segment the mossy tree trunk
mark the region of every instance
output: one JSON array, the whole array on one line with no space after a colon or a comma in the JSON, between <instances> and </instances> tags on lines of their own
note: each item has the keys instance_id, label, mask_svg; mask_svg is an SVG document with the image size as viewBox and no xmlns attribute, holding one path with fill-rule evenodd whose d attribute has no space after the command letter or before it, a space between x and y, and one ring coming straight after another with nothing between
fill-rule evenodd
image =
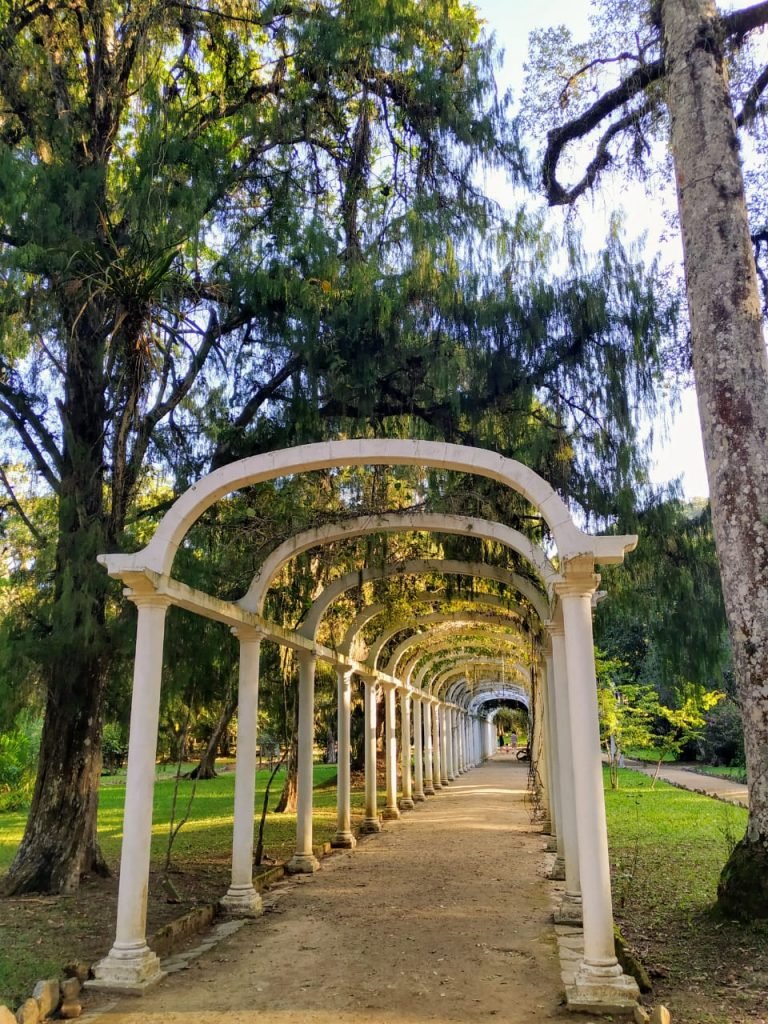
<instances>
[{"instance_id":1,"label":"mossy tree trunk","mask_svg":"<svg viewBox=\"0 0 768 1024\"><path fill-rule=\"evenodd\" d=\"M762 327L761 306L745 202L739 150L716 9L711 0L662 0L659 9L663 31L672 144L685 256L686 283L691 320L693 360L711 497L714 529L744 726L749 793L748 830L723 871L718 898L726 912L746 917L768 917L768 361Z\"/></svg>"}]
</instances>

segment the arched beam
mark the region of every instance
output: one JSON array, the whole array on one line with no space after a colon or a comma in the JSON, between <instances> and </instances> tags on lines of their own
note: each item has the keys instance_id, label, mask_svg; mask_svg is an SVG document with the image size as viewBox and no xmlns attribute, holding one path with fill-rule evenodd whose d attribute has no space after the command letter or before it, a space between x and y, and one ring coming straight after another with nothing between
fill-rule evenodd
<instances>
[{"instance_id":1,"label":"arched beam","mask_svg":"<svg viewBox=\"0 0 768 1024\"><path fill-rule=\"evenodd\" d=\"M439 513L391 513L378 516L353 517L337 523L331 523L299 533L289 538L268 555L239 604L246 610L261 613L268 590L281 567L292 558L305 551L318 546L376 533L395 532L429 532L478 537L498 543L515 551L529 562L550 592L553 586L562 579L542 549L523 534L499 523L478 518Z\"/></svg>"},{"instance_id":2,"label":"arched beam","mask_svg":"<svg viewBox=\"0 0 768 1024\"><path fill-rule=\"evenodd\" d=\"M636 545L636 537L605 536L593 537L580 530L573 521L564 502L549 484L527 466L488 450L429 441L379 440L362 439L318 443L261 454L229 464L203 477L176 500L161 521L150 543L134 555L110 555L104 563L111 573L154 571L164 575L170 574L175 554L182 540L200 516L216 501L235 490L278 477L342 466L363 465L418 465L480 475L497 481L521 494L541 515L553 535L561 567L572 559L587 555L599 563L623 561L624 553Z\"/></svg>"},{"instance_id":3,"label":"arched beam","mask_svg":"<svg viewBox=\"0 0 768 1024\"><path fill-rule=\"evenodd\" d=\"M541 621L547 621L550 616L550 610L542 592L528 579L503 567L480 562L466 562L444 559L413 559L380 567L373 567L351 572L331 582L315 600L301 627L302 635L314 637L318 624L330 605L343 593L366 582L393 577L428 574L464 575L492 580L513 588L531 604ZM349 654L351 638L364 623L356 628L351 624L339 649Z\"/></svg>"}]
</instances>

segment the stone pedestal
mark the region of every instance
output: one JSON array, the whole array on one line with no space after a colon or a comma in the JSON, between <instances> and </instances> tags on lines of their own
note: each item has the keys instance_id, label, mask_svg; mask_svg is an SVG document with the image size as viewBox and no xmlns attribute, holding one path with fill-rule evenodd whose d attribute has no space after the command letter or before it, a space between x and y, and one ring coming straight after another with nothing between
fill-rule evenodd
<instances>
[{"instance_id":1,"label":"stone pedestal","mask_svg":"<svg viewBox=\"0 0 768 1024\"><path fill-rule=\"evenodd\" d=\"M252 885L245 885L241 886L231 885L225 896L220 900L219 905L222 911L229 916L236 917L259 917L263 912L263 905L261 897L256 891Z\"/></svg>"},{"instance_id":2,"label":"stone pedestal","mask_svg":"<svg viewBox=\"0 0 768 1024\"><path fill-rule=\"evenodd\" d=\"M337 832L331 840L331 847L335 849L354 849L356 845L356 840L351 831L347 832Z\"/></svg>"},{"instance_id":3,"label":"stone pedestal","mask_svg":"<svg viewBox=\"0 0 768 1024\"><path fill-rule=\"evenodd\" d=\"M385 820L397 820L401 817L400 812L397 806L386 806L382 812L382 818Z\"/></svg>"},{"instance_id":4,"label":"stone pedestal","mask_svg":"<svg viewBox=\"0 0 768 1024\"><path fill-rule=\"evenodd\" d=\"M566 877L566 870L564 857L557 855L548 876L552 881L565 881Z\"/></svg>"},{"instance_id":5,"label":"stone pedestal","mask_svg":"<svg viewBox=\"0 0 768 1024\"><path fill-rule=\"evenodd\" d=\"M399 799L398 804L400 811L409 810L414 809L414 798L404 796Z\"/></svg>"},{"instance_id":6,"label":"stone pedestal","mask_svg":"<svg viewBox=\"0 0 768 1024\"><path fill-rule=\"evenodd\" d=\"M566 893L555 911L553 917L556 924L581 925L583 916L582 903L581 899Z\"/></svg>"},{"instance_id":7,"label":"stone pedestal","mask_svg":"<svg viewBox=\"0 0 768 1024\"><path fill-rule=\"evenodd\" d=\"M286 863L285 868L286 872L290 874L312 874L320 869L320 863L316 857L312 854L296 854Z\"/></svg>"},{"instance_id":8,"label":"stone pedestal","mask_svg":"<svg viewBox=\"0 0 768 1024\"><path fill-rule=\"evenodd\" d=\"M568 1009L574 1011L607 1014L627 1014L633 1012L639 998L639 989L634 979L624 974L619 965L609 965L603 966L583 963L576 971L573 985L566 986L566 999Z\"/></svg>"},{"instance_id":9,"label":"stone pedestal","mask_svg":"<svg viewBox=\"0 0 768 1024\"><path fill-rule=\"evenodd\" d=\"M382 828L381 823L378 817L365 817L360 826L360 834L371 834L380 832Z\"/></svg>"},{"instance_id":10,"label":"stone pedestal","mask_svg":"<svg viewBox=\"0 0 768 1024\"><path fill-rule=\"evenodd\" d=\"M85 988L121 993L141 995L167 975L161 969L159 957L145 944L138 946L122 948L115 944L106 958L96 963L93 969L94 977L85 982Z\"/></svg>"}]
</instances>

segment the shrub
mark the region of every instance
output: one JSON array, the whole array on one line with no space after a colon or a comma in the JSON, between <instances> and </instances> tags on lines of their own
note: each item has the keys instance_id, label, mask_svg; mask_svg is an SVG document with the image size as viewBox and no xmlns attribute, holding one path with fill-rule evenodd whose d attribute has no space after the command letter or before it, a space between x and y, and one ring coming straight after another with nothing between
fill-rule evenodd
<instances>
[{"instance_id":1,"label":"shrub","mask_svg":"<svg viewBox=\"0 0 768 1024\"><path fill-rule=\"evenodd\" d=\"M23 809L29 802L34 786L42 725L42 719L35 714L25 710L17 716L13 728L0 736L0 811L11 811Z\"/></svg>"},{"instance_id":2,"label":"shrub","mask_svg":"<svg viewBox=\"0 0 768 1024\"><path fill-rule=\"evenodd\" d=\"M700 742L701 746L702 758L705 762L717 765L745 765L745 759L742 718L738 705L730 697L707 712L704 732Z\"/></svg>"}]
</instances>

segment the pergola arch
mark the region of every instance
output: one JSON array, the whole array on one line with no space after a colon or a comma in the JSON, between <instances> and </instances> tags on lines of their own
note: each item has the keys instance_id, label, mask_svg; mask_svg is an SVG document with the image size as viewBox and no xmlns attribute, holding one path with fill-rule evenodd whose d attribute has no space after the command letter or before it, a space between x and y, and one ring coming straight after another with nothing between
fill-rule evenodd
<instances>
[{"instance_id":1,"label":"pergola arch","mask_svg":"<svg viewBox=\"0 0 768 1024\"><path fill-rule=\"evenodd\" d=\"M601 789L591 617L592 601L599 579L594 573L595 564L620 562L637 540L628 536L590 536L575 525L564 502L546 482L526 466L486 450L432 442L355 440L308 445L252 457L219 469L195 484L170 507L147 546L134 554L109 554L98 556L109 572L129 585L128 596L138 607L136 659L116 939L109 955L94 968L99 985L138 991L162 977L158 961L146 944L145 911L151 829L151 796L153 784L165 612L172 603L235 627L241 649L238 769L236 774L232 880L229 909L253 913L251 866L253 789L249 759L254 754L260 640L266 636L297 651L299 662L300 696L299 748L311 780L312 704L315 659L320 657L337 666L340 680L357 671L364 679L367 694L379 682L391 696L398 687L407 707L411 692L401 681L321 645L309 637L265 620L246 598L237 604L206 595L171 578L176 549L200 515L218 499L244 486L291 474L350 465L421 465L488 477L519 492L547 523L556 549L556 568L530 539L501 523L428 513L403 525L408 517L400 514L390 528L481 536L516 549L536 567L547 591L535 606L552 637L552 651L547 657L547 693L559 710L553 718L558 735L564 733L565 764L558 774L564 808L573 803L574 820L566 829L566 846L572 845L584 915L584 952L568 1004L609 1002L631 987L617 963L613 947L608 856ZM451 764L470 766L488 750L476 717L481 709L454 708L432 695L428 706L434 714L434 726ZM312 543L331 543L332 530L313 532ZM311 784L308 805L300 806L299 820L311 822ZM365 532L383 532L385 517L378 517ZM437 689L454 677L445 672ZM571 791L566 793L565 780L571 776ZM353 535L349 527L337 539ZM267 577L267 560L260 573Z\"/></svg>"},{"instance_id":2,"label":"pergola arch","mask_svg":"<svg viewBox=\"0 0 768 1024\"><path fill-rule=\"evenodd\" d=\"M110 556L112 566L126 572L147 569L165 575L170 574L176 551L183 538L202 514L220 498L238 489L278 477L343 466L366 465L422 465L489 477L518 492L536 508L551 530L561 564L588 553L599 563L621 562L626 551L634 547L637 538L626 536L589 536L576 526L564 502L549 484L527 466L488 450L440 442L362 439L358 440L323 442L268 452L241 460L220 468L202 478L177 499L161 520L150 542L138 555Z\"/></svg>"},{"instance_id":3,"label":"pergola arch","mask_svg":"<svg viewBox=\"0 0 768 1024\"><path fill-rule=\"evenodd\" d=\"M269 554L256 574L248 590L238 603L246 610L261 613L267 593L281 567L299 554L314 547L375 533L396 532L428 532L478 537L498 543L518 553L530 563L549 592L561 577L543 550L520 532L496 522L477 518L444 513L411 512L354 517L307 530L292 536ZM314 623L304 622L303 630L311 630Z\"/></svg>"}]
</instances>

